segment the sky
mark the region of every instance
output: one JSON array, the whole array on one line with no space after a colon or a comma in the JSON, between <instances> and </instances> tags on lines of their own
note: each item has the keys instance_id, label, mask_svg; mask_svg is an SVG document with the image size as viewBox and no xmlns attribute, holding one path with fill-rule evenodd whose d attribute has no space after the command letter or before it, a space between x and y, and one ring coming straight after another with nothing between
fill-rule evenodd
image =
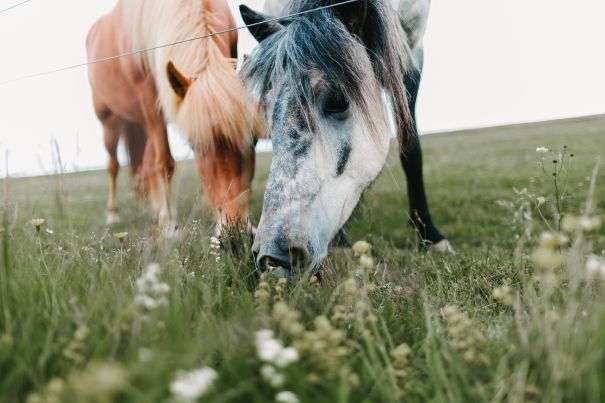
<instances>
[{"instance_id":1,"label":"sky","mask_svg":"<svg viewBox=\"0 0 605 403\"><path fill-rule=\"evenodd\" d=\"M425 133L605 113L605 53L602 49L605 36L605 0L433 0L425 42L425 67L418 107L418 118L421 132ZM0 177L6 176L6 165L11 176L33 175L58 171L57 148L61 157L61 170L70 171L103 167L108 160L103 145L101 128L93 112L86 70L83 68L0 86ZM30 74L79 63L86 60L84 42L88 30L95 20L112 9L116 0L35 0L0 15L0 82ZM189 158L193 154L178 134L170 132L173 152L177 158ZM246 32L240 31L240 54L249 53L256 43ZM260 10L263 0L229 1L239 25L242 21L236 11L238 4L244 3ZM0 0L0 10L15 4L20 0Z\"/></svg>"}]
</instances>

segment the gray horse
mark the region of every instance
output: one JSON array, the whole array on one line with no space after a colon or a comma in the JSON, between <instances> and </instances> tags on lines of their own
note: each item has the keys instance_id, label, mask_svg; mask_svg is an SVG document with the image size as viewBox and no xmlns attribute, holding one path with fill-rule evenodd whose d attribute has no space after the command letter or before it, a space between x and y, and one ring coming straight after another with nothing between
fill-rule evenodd
<instances>
[{"instance_id":1,"label":"gray horse","mask_svg":"<svg viewBox=\"0 0 605 403\"><path fill-rule=\"evenodd\" d=\"M424 246L433 251L452 252L450 244L432 222L423 183L421 150L416 127L415 106L423 64L423 39L430 0L363 0L281 20L265 22L272 17L304 12L320 7L334 5L341 0L267 0L264 14L241 5L242 16L247 24L266 22L249 28L260 44L244 63L242 74L247 84L263 105L271 133L274 153L264 200L263 211L253 249L258 267L262 272L279 268L288 277L296 268L307 268L314 274L319 270L330 243L346 223L365 189L373 182L384 166L390 144L388 105L392 106L399 138L402 164L407 175L410 216ZM382 95L386 92L390 102Z\"/></svg>"}]
</instances>

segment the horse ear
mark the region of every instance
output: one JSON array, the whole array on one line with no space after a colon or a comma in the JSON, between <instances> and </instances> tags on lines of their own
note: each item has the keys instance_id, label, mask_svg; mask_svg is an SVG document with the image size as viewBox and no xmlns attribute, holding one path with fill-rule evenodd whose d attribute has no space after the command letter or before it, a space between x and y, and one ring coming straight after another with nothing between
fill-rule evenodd
<instances>
[{"instance_id":1,"label":"horse ear","mask_svg":"<svg viewBox=\"0 0 605 403\"><path fill-rule=\"evenodd\" d=\"M277 21L270 21L273 17L264 14L253 10L245 5L240 5L239 9L244 22L248 27L248 29L254 38L259 42L261 42L285 27Z\"/></svg>"},{"instance_id":2,"label":"horse ear","mask_svg":"<svg viewBox=\"0 0 605 403\"><path fill-rule=\"evenodd\" d=\"M192 81L187 77L180 71L178 69L172 61L169 61L167 67L167 73L168 79L173 89L178 96L182 99L184 99Z\"/></svg>"},{"instance_id":3,"label":"horse ear","mask_svg":"<svg viewBox=\"0 0 605 403\"><path fill-rule=\"evenodd\" d=\"M368 10L368 0L360 0L355 2L337 7L334 8L334 12L352 34L357 36L363 40L364 34L364 28L366 23Z\"/></svg>"}]
</instances>

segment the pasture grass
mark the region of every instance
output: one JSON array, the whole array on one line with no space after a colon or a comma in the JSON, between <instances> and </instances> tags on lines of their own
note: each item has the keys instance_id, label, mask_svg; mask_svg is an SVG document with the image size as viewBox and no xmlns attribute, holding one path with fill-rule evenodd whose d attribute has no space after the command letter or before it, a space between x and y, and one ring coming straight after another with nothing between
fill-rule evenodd
<instances>
[{"instance_id":1,"label":"pasture grass","mask_svg":"<svg viewBox=\"0 0 605 403\"><path fill-rule=\"evenodd\" d=\"M424 136L425 174L434 220L457 248L457 255L430 255L418 250L414 231L408 224L405 179L394 152L384 172L364 197L347 230L352 241L367 240L374 248L362 259L350 250L335 249L330 253L322 284L308 277L290 285L270 279L261 283L254 275L245 242L238 256L211 247L212 223L198 196L199 187L192 163L179 163L175 184L182 238L169 242L156 236L149 207L138 206L124 170L119 181L122 224L110 229L103 224L107 185L104 171L4 181L3 193L0 268L0 402L138 402L179 401L169 386L182 372L210 366L218 375L199 400L211 402L275 402L279 392L292 391L301 402L392 402L396 401L501 402L599 402L605 400L605 295L598 269L590 278L585 265L589 254L602 255L605 248L605 230L567 230L568 245L541 240L539 235L557 225L557 213L589 217L603 216L605 208L605 170L592 174L598 156L605 152L605 116L562 121ZM271 329L278 343L295 348L299 355L283 368L260 360L257 331ZM268 156L260 156L251 216L258 221L269 162ZM557 211L552 162L566 145L566 158L558 182L562 205ZM38 232L30 220L40 217L46 220ZM160 265L159 276L148 275L152 262ZM150 283L142 288L136 281L147 272ZM555 153L537 154L538 146L550 147ZM544 157L546 174L538 163ZM128 232L122 241L114 234ZM139 298L144 292L151 301Z\"/></svg>"}]
</instances>

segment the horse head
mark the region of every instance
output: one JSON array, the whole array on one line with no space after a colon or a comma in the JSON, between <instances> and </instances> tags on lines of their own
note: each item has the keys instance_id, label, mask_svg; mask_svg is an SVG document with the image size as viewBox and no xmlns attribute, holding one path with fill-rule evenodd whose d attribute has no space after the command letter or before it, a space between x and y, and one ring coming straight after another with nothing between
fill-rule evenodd
<instances>
[{"instance_id":1,"label":"horse head","mask_svg":"<svg viewBox=\"0 0 605 403\"><path fill-rule=\"evenodd\" d=\"M254 24L249 30L261 43L244 64L243 78L264 106L273 146L273 158L264 199L263 211L253 249L258 267L262 272L279 266L288 277L299 269L308 269L313 273L319 270L332 240L349 219L363 192L375 179L385 164L391 138L387 103L383 93L384 87L399 108L395 108L398 124L409 125L404 85L395 78L405 67L405 53L404 40L397 44L402 34L396 19L390 15L384 1L370 0L351 3L335 8L327 8L279 21L243 6L241 10L245 23ZM291 3L290 14L298 13L335 3L330 1L305 0Z\"/></svg>"}]
</instances>

